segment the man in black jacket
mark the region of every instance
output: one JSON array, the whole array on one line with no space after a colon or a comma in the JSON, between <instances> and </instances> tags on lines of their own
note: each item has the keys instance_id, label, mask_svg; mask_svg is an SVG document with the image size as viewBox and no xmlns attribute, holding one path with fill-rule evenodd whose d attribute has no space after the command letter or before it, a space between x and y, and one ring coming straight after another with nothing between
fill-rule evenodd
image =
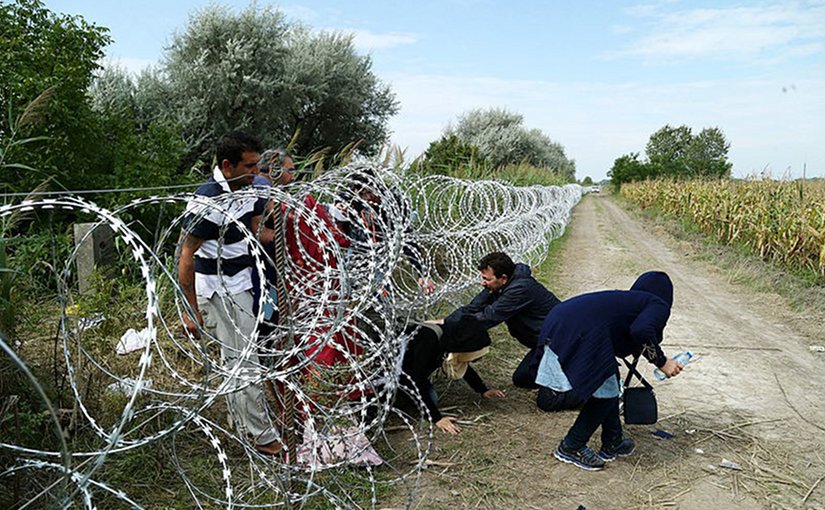
<instances>
[{"instance_id":1,"label":"man in black jacket","mask_svg":"<svg viewBox=\"0 0 825 510\"><path fill-rule=\"evenodd\" d=\"M506 253L494 252L483 257L478 264L481 275L481 284L484 288L470 303L457 309L444 320L446 322L459 320L463 315L472 315L488 329L505 321L511 335L529 350L513 374L513 384L519 388L536 389L535 379L537 366L534 360L534 353L539 332L548 313L559 301L553 293L548 290L532 276L530 268L526 264L513 262ZM539 395L537 403L545 411L557 410L574 407L580 403L576 399L572 400L563 394L548 396L546 392Z\"/></svg>"}]
</instances>

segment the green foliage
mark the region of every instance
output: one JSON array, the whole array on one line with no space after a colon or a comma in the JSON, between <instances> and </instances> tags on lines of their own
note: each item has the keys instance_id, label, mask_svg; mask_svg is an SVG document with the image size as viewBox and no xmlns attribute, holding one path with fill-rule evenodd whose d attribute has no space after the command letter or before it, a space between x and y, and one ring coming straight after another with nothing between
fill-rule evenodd
<instances>
[{"instance_id":1,"label":"green foliage","mask_svg":"<svg viewBox=\"0 0 825 510\"><path fill-rule=\"evenodd\" d=\"M17 322L17 307L15 291L15 281L19 275L29 273L30 266L13 266L10 257L9 245L5 238L13 236L17 227L28 215L24 212L18 210L0 220L0 333L7 338L14 338ZM0 141L0 171L6 172L12 169L27 171L33 170L24 164L12 162L6 159L14 150L39 141L41 137L18 138L18 133L26 128L39 122L42 118L42 111L46 109L52 94L52 89L48 89L29 104L23 112L12 121L11 112L5 135Z\"/></svg>"},{"instance_id":2,"label":"green foliage","mask_svg":"<svg viewBox=\"0 0 825 510\"><path fill-rule=\"evenodd\" d=\"M666 125L650 136L645 150L649 164L655 169L652 173L662 175L674 176L688 173L687 164L689 151L692 140L691 129L683 125L676 128Z\"/></svg>"},{"instance_id":3,"label":"green foliage","mask_svg":"<svg viewBox=\"0 0 825 510\"><path fill-rule=\"evenodd\" d=\"M14 331L16 324L16 317L12 300L12 286L16 272L8 265L4 236L4 232L0 232L0 334L7 338L13 337Z\"/></svg>"},{"instance_id":4,"label":"green foliage","mask_svg":"<svg viewBox=\"0 0 825 510\"><path fill-rule=\"evenodd\" d=\"M618 188L624 183L660 177L667 177L679 179L704 178L714 179L729 178L732 165L726 158L730 145L720 128L705 128L697 135L693 135L690 127L683 125L676 128L666 125L651 135L645 149L647 161L640 161L638 153L625 155L615 160L613 167L608 174L612 179L614 185Z\"/></svg>"},{"instance_id":5,"label":"green foliage","mask_svg":"<svg viewBox=\"0 0 825 510\"><path fill-rule=\"evenodd\" d=\"M298 84L291 93L297 99L290 106L286 127L279 140L285 140L297 129L296 150L302 154L329 147L337 151L353 141L361 140L358 149L364 154L375 155L388 139L388 118L398 112L398 104L388 85L383 84L372 72L371 58L356 54L352 35L325 32L314 33L303 27L297 27L292 36L283 76L290 82Z\"/></svg>"},{"instance_id":6,"label":"green foliage","mask_svg":"<svg viewBox=\"0 0 825 510\"><path fill-rule=\"evenodd\" d=\"M581 180L581 185L585 186L589 186L593 185L593 181L591 177L589 176L585 176L585 178Z\"/></svg>"},{"instance_id":7,"label":"green foliage","mask_svg":"<svg viewBox=\"0 0 825 510\"><path fill-rule=\"evenodd\" d=\"M646 147L646 153L649 164L655 169L651 172L656 175L680 178L706 177L711 178L726 178L730 176L730 170L732 166L727 160L727 153L730 145L719 128L705 128L697 135L693 135L690 127L683 125L675 128L666 125L651 135Z\"/></svg>"},{"instance_id":8,"label":"green foliage","mask_svg":"<svg viewBox=\"0 0 825 510\"><path fill-rule=\"evenodd\" d=\"M477 167L486 168L491 166L481 154L479 148L463 141L455 134L443 135L439 140L431 142L425 154L421 169L426 173L430 173L450 175L453 170L462 167Z\"/></svg>"},{"instance_id":9,"label":"green foliage","mask_svg":"<svg viewBox=\"0 0 825 510\"><path fill-rule=\"evenodd\" d=\"M485 110L478 109L467 112L459 118L456 125L447 129L442 140L455 135L460 142L477 148L486 161L495 167L510 164L528 163L534 167L550 169L571 181L575 180L575 162L567 158L561 145L553 141L538 129L528 129L523 126L523 115L502 109L493 108Z\"/></svg>"},{"instance_id":10,"label":"green foliage","mask_svg":"<svg viewBox=\"0 0 825 510\"><path fill-rule=\"evenodd\" d=\"M487 176L486 179L495 179L504 181L517 186L529 186L533 185L554 186L561 186L569 183L569 176L565 175L543 168L536 167L527 163L514 164L501 167L494 173Z\"/></svg>"},{"instance_id":11,"label":"green foliage","mask_svg":"<svg viewBox=\"0 0 825 510\"><path fill-rule=\"evenodd\" d=\"M644 180L655 177L655 167L647 164L639 160L639 153L632 153L620 157L615 160L612 169L608 172L608 176L611 180L611 184L618 189L625 183Z\"/></svg>"},{"instance_id":12,"label":"green foliage","mask_svg":"<svg viewBox=\"0 0 825 510\"><path fill-rule=\"evenodd\" d=\"M229 130L242 128L259 135L267 145L283 145L298 130L295 152L308 153L315 149L329 147L336 151L354 140L363 139L360 150L369 155L378 151L387 138L387 119L399 109L394 94L372 74L370 58L356 54L352 36L333 33L316 33L302 26L286 22L282 13L269 7L261 9L253 5L236 15L220 5L207 7L191 18L187 27L172 39L160 73L146 73L138 80L140 109L158 112L181 127L189 154L187 161L207 160L217 138Z\"/></svg>"},{"instance_id":13,"label":"green foliage","mask_svg":"<svg viewBox=\"0 0 825 510\"><path fill-rule=\"evenodd\" d=\"M689 151L688 157L693 175L714 178L729 178L732 165L727 159L727 155L730 145L723 133L717 126L713 128L706 128L693 138Z\"/></svg>"},{"instance_id":14,"label":"green foliage","mask_svg":"<svg viewBox=\"0 0 825 510\"><path fill-rule=\"evenodd\" d=\"M90 90L91 102L101 136L96 164L97 171L107 177L103 187L112 188L155 187L197 182L202 179L181 172L179 167L185 155L184 141L179 133L179 127L170 121L162 118L151 118L140 106L137 85L126 71L118 68L107 68L97 77ZM109 206L119 204L139 194L103 195L96 200L102 205Z\"/></svg>"},{"instance_id":15,"label":"green foliage","mask_svg":"<svg viewBox=\"0 0 825 510\"><path fill-rule=\"evenodd\" d=\"M17 0L13 3L0 5L0 53L3 57L3 64L0 68L0 111L9 114L8 119L0 119L0 138L8 137L12 129L10 119L17 118L17 112L46 90L51 89L53 93L42 123L31 123L20 135L26 137L44 136L48 138L48 143L40 143L14 148L6 156L7 160L23 164L31 168L18 167L4 168L2 181L6 189L13 191L29 191L48 175L69 188L89 181L90 160L95 153L97 142L93 117L86 96L86 91L103 55L103 49L110 41L106 29L91 25L80 17L55 14L47 10L39 0Z\"/></svg>"}]
</instances>

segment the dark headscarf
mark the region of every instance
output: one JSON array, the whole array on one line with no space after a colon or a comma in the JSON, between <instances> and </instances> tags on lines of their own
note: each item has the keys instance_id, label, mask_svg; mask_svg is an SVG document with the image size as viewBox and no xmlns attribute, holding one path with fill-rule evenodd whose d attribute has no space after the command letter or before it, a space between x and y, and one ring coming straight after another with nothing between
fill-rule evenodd
<instances>
[{"instance_id":1,"label":"dark headscarf","mask_svg":"<svg viewBox=\"0 0 825 510\"><path fill-rule=\"evenodd\" d=\"M487 331L483 324L474 316L467 314L456 320L445 321L442 327L443 331L441 339L441 345L444 352L472 352L491 345L491 340Z\"/></svg>"},{"instance_id":2,"label":"dark headscarf","mask_svg":"<svg viewBox=\"0 0 825 510\"><path fill-rule=\"evenodd\" d=\"M664 300L668 306L672 307L673 299L673 285L671 280L666 273L659 271L650 271L639 276L630 289L632 291L642 291L651 293Z\"/></svg>"}]
</instances>

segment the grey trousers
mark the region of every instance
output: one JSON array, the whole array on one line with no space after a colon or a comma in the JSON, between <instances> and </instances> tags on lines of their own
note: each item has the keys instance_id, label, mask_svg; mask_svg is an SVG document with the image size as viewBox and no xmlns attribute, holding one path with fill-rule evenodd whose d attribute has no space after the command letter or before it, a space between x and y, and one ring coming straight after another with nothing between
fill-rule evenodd
<instances>
[{"instance_id":1,"label":"grey trousers","mask_svg":"<svg viewBox=\"0 0 825 510\"><path fill-rule=\"evenodd\" d=\"M209 300L198 296L198 304L203 318L205 331L220 342L222 360L227 371L241 365L229 387L231 392L226 395L228 406L238 431L252 437L255 444L261 445L268 444L280 437L274 428L268 414L264 395L259 382L249 383L250 380L258 379L262 368L259 362L257 346L253 346L245 357L241 355L248 344L255 327L255 318L252 313L253 299L251 290L223 297L215 293Z\"/></svg>"}]
</instances>

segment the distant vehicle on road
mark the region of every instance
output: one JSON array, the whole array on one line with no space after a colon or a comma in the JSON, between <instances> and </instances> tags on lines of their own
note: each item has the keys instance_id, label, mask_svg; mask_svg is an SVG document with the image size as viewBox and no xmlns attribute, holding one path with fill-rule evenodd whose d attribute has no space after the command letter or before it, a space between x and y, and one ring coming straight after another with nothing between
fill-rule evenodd
<instances>
[{"instance_id":1,"label":"distant vehicle on road","mask_svg":"<svg viewBox=\"0 0 825 510\"><path fill-rule=\"evenodd\" d=\"M591 186L590 191L593 193L600 193L600 186L596 185L597 186Z\"/></svg>"}]
</instances>

